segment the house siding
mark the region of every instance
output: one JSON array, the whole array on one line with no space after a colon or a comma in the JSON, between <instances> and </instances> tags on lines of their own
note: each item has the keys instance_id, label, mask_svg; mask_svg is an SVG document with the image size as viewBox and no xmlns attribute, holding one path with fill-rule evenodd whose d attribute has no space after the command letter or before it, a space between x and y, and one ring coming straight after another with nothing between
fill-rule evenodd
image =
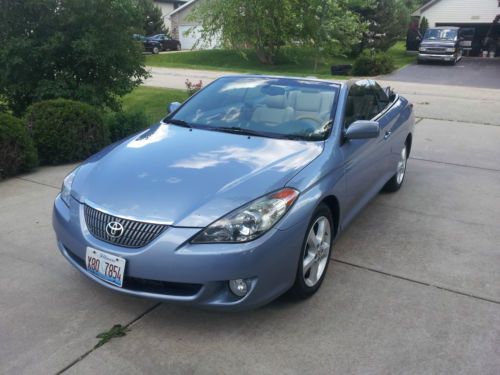
<instances>
[{"instance_id":1,"label":"house siding","mask_svg":"<svg viewBox=\"0 0 500 375\"><path fill-rule=\"evenodd\" d=\"M497 14L500 14L500 9L498 0L441 0L426 8L424 7L422 11L416 11L413 15L427 18L431 27L444 23L453 24L463 24L468 23L472 24L487 23L491 23Z\"/></svg>"}]
</instances>

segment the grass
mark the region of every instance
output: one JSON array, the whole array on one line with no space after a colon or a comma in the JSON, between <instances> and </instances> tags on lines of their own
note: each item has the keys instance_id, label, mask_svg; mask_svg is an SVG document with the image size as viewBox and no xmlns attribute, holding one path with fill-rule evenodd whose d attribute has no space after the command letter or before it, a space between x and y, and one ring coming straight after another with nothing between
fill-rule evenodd
<instances>
[{"instance_id":1,"label":"grass","mask_svg":"<svg viewBox=\"0 0 500 375\"><path fill-rule=\"evenodd\" d=\"M317 73L313 70L313 59L311 51L303 48L289 48L282 50L276 60L275 64L270 66L261 64L253 51L247 51L245 58L237 52L228 50L206 50L176 53L171 53L156 55L148 55L146 58L147 65L159 67L167 67L208 70L225 71L231 71L247 73L257 73L304 76L311 75L319 77L332 77L330 73L330 66L334 64L347 64L352 63L352 59L345 57L336 57L325 59L319 64ZM406 55L404 42L397 42L388 52L394 59L397 68L402 67L414 61L415 57Z\"/></svg>"},{"instance_id":2,"label":"grass","mask_svg":"<svg viewBox=\"0 0 500 375\"><path fill-rule=\"evenodd\" d=\"M135 89L129 94L123 97L122 102L123 111L129 111L133 112L138 111L143 111L148 118L149 123L154 123L167 115L167 106L172 102L182 102L186 100L188 96L184 90L169 89L146 87L142 86Z\"/></svg>"}]
</instances>

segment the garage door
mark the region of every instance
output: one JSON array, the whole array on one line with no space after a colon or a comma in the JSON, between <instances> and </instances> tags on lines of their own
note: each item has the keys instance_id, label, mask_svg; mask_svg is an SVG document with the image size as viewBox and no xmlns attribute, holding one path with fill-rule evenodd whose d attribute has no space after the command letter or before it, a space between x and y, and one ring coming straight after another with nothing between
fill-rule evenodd
<instances>
[{"instance_id":1,"label":"garage door","mask_svg":"<svg viewBox=\"0 0 500 375\"><path fill-rule=\"evenodd\" d=\"M216 39L209 42L202 41L197 44L195 43L200 40L201 30L201 26L185 25L179 25L179 39L181 43L182 49L187 50L193 49L194 46L197 49L211 49L216 47L218 41Z\"/></svg>"}]
</instances>

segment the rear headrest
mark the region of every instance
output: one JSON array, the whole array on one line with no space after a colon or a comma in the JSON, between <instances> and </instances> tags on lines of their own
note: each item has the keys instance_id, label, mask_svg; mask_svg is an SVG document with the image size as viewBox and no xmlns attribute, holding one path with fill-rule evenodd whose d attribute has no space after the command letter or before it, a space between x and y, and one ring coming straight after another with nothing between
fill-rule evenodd
<instances>
[{"instance_id":1,"label":"rear headrest","mask_svg":"<svg viewBox=\"0 0 500 375\"><path fill-rule=\"evenodd\" d=\"M287 107L286 99L284 95L275 95L271 96L267 96L264 100L264 104L269 107L272 108L283 109Z\"/></svg>"},{"instance_id":2,"label":"rear headrest","mask_svg":"<svg viewBox=\"0 0 500 375\"><path fill-rule=\"evenodd\" d=\"M294 96L295 102L293 106L296 111L316 112L320 112L321 102L321 93L313 93L297 92Z\"/></svg>"}]
</instances>

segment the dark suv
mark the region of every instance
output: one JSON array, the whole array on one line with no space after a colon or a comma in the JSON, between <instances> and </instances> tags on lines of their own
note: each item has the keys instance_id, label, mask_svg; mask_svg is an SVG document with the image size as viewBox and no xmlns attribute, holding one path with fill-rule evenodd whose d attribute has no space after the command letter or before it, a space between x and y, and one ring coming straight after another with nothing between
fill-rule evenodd
<instances>
[{"instance_id":1,"label":"dark suv","mask_svg":"<svg viewBox=\"0 0 500 375\"><path fill-rule=\"evenodd\" d=\"M435 27L427 29L419 48L418 63L426 61L439 61L448 62L454 64L462 58L462 49L459 43L459 35L460 27Z\"/></svg>"}]
</instances>

